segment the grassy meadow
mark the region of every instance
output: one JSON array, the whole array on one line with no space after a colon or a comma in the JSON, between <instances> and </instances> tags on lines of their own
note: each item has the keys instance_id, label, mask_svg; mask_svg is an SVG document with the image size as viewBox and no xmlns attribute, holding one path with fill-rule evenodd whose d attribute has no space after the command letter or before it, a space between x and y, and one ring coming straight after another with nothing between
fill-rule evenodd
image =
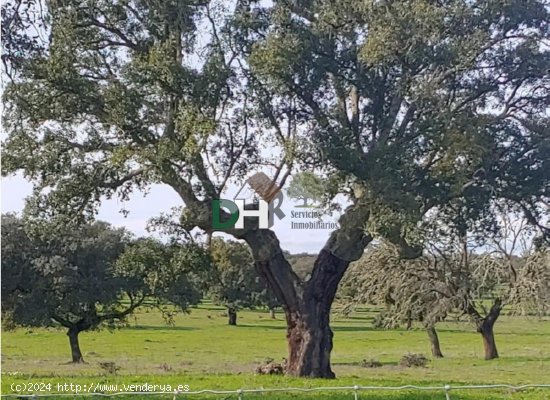
<instances>
[{"instance_id":1,"label":"grassy meadow","mask_svg":"<svg viewBox=\"0 0 550 400\"><path fill-rule=\"evenodd\" d=\"M484 362L481 338L467 322L448 322L437 325L444 358L430 361L426 368L405 368L398 365L401 356L409 352L422 353L431 358L427 336L423 330L385 330L372 328L373 310L363 309L346 318L335 315L332 324L334 332L333 368L338 378L332 381L299 379L276 376L259 376L254 374L255 367L269 357L278 361L286 356L285 323L281 312L274 321L264 309L239 312L238 326L228 326L224 309L207 303L193 309L190 314L176 316L174 326L167 326L158 312L143 310L131 318L127 327L111 331L85 332L80 335L80 343L86 364L70 365L70 351L65 331L53 329L22 329L2 332L2 394L12 393L12 383L38 382L61 383L119 383L189 385L190 390L252 388L372 385L387 386L410 384L424 385L463 384L509 384L550 383L550 317L542 321L532 318L503 316L494 327L501 359ZM471 399L501 398L520 399L550 399L550 388L512 393L507 390L474 390L451 391L451 399ZM360 398L423 399L445 399L443 392L375 392L361 392ZM352 393L295 394L246 395L246 398L288 399L297 398L352 399ZM379 368L364 368L359 365L363 359L376 359L384 365ZM114 374L106 370L103 363L113 363L118 370ZM224 395L215 398L237 398L237 396Z\"/></svg>"}]
</instances>

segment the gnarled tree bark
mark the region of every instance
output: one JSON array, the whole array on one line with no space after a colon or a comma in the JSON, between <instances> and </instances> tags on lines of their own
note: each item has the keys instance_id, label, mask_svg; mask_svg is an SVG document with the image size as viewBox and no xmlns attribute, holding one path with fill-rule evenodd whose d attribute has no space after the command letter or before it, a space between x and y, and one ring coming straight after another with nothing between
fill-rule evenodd
<instances>
[{"instance_id":1,"label":"gnarled tree bark","mask_svg":"<svg viewBox=\"0 0 550 400\"><path fill-rule=\"evenodd\" d=\"M304 288L301 298L296 310L289 310L286 314L288 329L287 337L289 342L289 357L287 365L287 373L291 375L330 378L335 377L330 364L330 356L333 346L333 333L330 327L330 310L339 283L350 262L341 259L324 249L320 253L315 263L313 275Z\"/></svg>"},{"instance_id":2,"label":"gnarled tree bark","mask_svg":"<svg viewBox=\"0 0 550 400\"><path fill-rule=\"evenodd\" d=\"M331 308L338 285L351 261L357 260L362 254L367 244L373 239L365 234L363 227L368 218L367 208L357 205L349 208L340 219L340 228L333 233L325 246L318 256L311 272L304 280L297 276L284 256L275 234L269 230L247 230L243 234L233 233L238 237L244 239L250 246L254 255L256 268L258 272L267 282L281 303L286 316L288 345L289 353L287 362L286 373L295 376L318 378L335 378L331 367L330 356L333 346L333 333L329 325Z\"/></svg>"},{"instance_id":3,"label":"gnarled tree bark","mask_svg":"<svg viewBox=\"0 0 550 400\"><path fill-rule=\"evenodd\" d=\"M275 233L269 229L259 229L257 218L245 218L244 229L226 229L220 230L237 238L246 241L252 252L257 272L266 282L281 303L286 317L288 346L289 352L286 373L295 376L318 378L335 378L334 373L331 368L330 355L333 345L333 334L329 325L330 311L338 285L351 262L361 258L365 248L372 239L365 231L365 226L368 221L371 208L358 197L355 203L347 208L339 220L339 228L333 232L315 262L312 270L304 280L298 277L285 257ZM165 182L173 186L187 205L181 220L181 227L188 231L197 226L209 234L214 231L212 220L212 205L207 201L199 201L188 184L183 182L174 175L168 180L169 176L164 175ZM220 217L222 221L228 218L228 214L223 213ZM251 210L258 205L249 205Z\"/></svg>"}]
</instances>

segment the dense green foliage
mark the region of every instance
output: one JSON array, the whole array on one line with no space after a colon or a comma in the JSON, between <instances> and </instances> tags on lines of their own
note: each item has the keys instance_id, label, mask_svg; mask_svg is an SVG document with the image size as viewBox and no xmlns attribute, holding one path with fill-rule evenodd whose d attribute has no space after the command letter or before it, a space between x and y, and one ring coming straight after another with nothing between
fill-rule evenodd
<instances>
[{"instance_id":1,"label":"dense green foliage","mask_svg":"<svg viewBox=\"0 0 550 400\"><path fill-rule=\"evenodd\" d=\"M77 337L80 332L124 323L137 307L147 304L164 308L168 302L185 311L189 305L198 303L201 294L191 272L209 264L208 257L200 247L192 245L182 246L168 245L149 239L142 239L132 242L128 232L120 228L116 229L104 222L96 222L79 226L52 227L47 223L38 224L39 230L32 230L30 225L15 215L2 215L2 314L4 327L16 326L37 327L63 327L67 329L73 348L73 361L80 362L82 358Z\"/></svg>"},{"instance_id":2,"label":"dense green foliage","mask_svg":"<svg viewBox=\"0 0 550 400\"><path fill-rule=\"evenodd\" d=\"M111 228L107 223L99 222L77 228L73 227L58 235L45 237L29 236L22 221L13 215L2 216L2 308L12 321L25 326L50 326L59 324L68 328L81 321L88 329L97 327L102 323L111 323L118 318L122 318L125 314L120 312L122 297L127 294L131 301L130 310L141 303L139 295L132 291L128 291L123 277L116 276L113 272L116 260L122 253L129 238L125 230Z\"/></svg>"},{"instance_id":3,"label":"dense green foliage","mask_svg":"<svg viewBox=\"0 0 550 400\"><path fill-rule=\"evenodd\" d=\"M503 198L521 208L534 224L545 207L539 201L547 197L549 160L548 133L548 49L540 44L548 34L548 9L538 1L488 2L447 1L443 2L415 1L384 2L350 1L277 2L271 7L252 7L254 11L242 11L241 18L252 70L258 74L264 90L277 95L277 100L271 103L276 112L292 103L299 112L297 119L317 146L317 164L325 169L327 160L334 169L363 184L363 194L372 210L369 219L369 232L387 237L401 245L422 241L415 233L417 224L429 212L452 221L457 230L483 220L491 225L491 199Z\"/></svg>"},{"instance_id":4,"label":"dense green foliage","mask_svg":"<svg viewBox=\"0 0 550 400\"><path fill-rule=\"evenodd\" d=\"M150 238L140 238L130 244L116 261L114 272L117 276L127 279L126 287L131 287L133 291L141 293L147 300L148 304L165 309L167 305L173 306L182 311L187 311L189 306L197 303L201 300L202 276L210 267L210 259L204 250L200 246L188 243L184 245L174 243L166 244ZM171 313L166 314L169 318Z\"/></svg>"}]
</instances>

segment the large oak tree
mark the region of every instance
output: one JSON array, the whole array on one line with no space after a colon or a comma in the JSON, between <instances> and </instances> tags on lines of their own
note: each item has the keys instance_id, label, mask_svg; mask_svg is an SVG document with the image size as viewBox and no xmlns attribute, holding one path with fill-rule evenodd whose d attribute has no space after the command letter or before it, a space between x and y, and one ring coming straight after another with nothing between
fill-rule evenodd
<instances>
[{"instance_id":1,"label":"large oak tree","mask_svg":"<svg viewBox=\"0 0 550 400\"><path fill-rule=\"evenodd\" d=\"M50 1L41 14L25 12L21 2L9 3L4 8L6 45L3 60L13 80L5 90L7 139L3 147L4 174L22 170L35 184L33 208L61 220L73 215L92 215L103 198L162 183L176 190L184 205L178 221L182 228L211 231L211 204L232 182L239 183L248 171L274 164L273 179L280 187L297 167L340 178L333 191L347 194L350 203L306 278L298 277L285 258L276 235L247 221L244 229L226 231L250 245L259 274L264 277L285 308L289 346L288 373L301 376L334 378L330 363L333 335L329 325L329 313L338 284L351 261L358 259L373 236L382 235L400 246L402 257L417 257L422 246L413 233L428 212L451 218L458 213L468 225L487 216L490 200L504 197L521 209L532 224L540 224L540 201L548 195L548 90L548 11L542 1L433 1L281 0L268 4L252 1L220 2L185 0L65 1ZM41 41L33 39L32 26L44 30Z\"/></svg>"}]
</instances>

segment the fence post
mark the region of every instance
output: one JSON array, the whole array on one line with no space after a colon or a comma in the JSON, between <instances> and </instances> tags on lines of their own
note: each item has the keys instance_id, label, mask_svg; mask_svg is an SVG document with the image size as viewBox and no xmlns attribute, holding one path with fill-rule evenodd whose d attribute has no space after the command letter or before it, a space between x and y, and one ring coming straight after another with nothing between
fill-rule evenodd
<instances>
[{"instance_id":1,"label":"fence post","mask_svg":"<svg viewBox=\"0 0 550 400\"><path fill-rule=\"evenodd\" d=\"M446 400L450 400L450 393L449 393L451 389L451 385L447 384L444 387L445 392Z\"/></svg>"},{"instance_id":2,"label":"fence post","mask_svg":"<svg viewBox=\"0 0 550 400\"><path fill-rule=\"evenodd\" d=\"M237 393L238 395L238 399L241 400L243 399L243 391L242 389L238 389Z\"/></svg>"},{"instance_id":3,"label":"fence post","mask_svg":"<svg viewBox=\"0 0 550 400\"><path fill-rule=\"evenodd\" d=\"M354 385L354 400L358 400L358 391L360 387L358 385Z\"/></svg>"}]
</instances>

